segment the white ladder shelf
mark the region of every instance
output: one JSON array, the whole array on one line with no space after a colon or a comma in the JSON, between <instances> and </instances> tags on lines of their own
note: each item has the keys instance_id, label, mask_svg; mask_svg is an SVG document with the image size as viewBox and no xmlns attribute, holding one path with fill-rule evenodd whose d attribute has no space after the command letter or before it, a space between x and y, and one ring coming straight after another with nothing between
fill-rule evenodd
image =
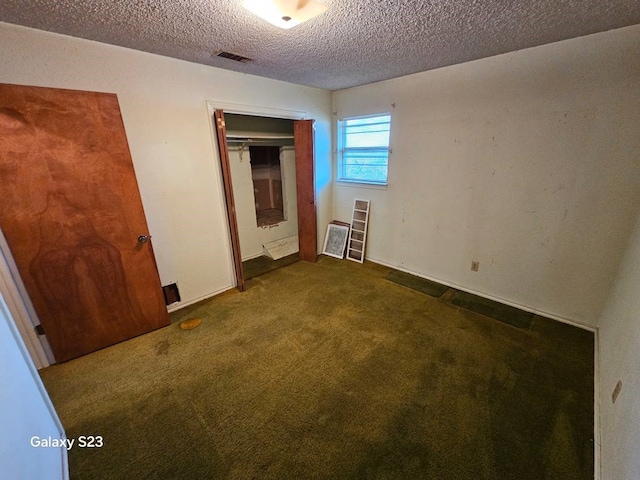
<instances>
[{"instance_id":1,"label":"white ladder shelf","mask_svg":"<svg viewBox=\"0 0 640 480\"><path fill-rule=\"evenodd\" d=\"M364 262L365 249L370 206L370 200L365 200L355 199L352 219L346 258L360 263Z\"/></svg>"}]
</instances>

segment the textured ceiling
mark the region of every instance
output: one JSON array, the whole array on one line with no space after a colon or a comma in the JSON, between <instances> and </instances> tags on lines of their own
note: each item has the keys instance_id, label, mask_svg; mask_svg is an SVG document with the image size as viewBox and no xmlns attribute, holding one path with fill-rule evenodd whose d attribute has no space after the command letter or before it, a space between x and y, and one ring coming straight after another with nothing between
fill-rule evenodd
<instances>
[{"instance_id":1,"label":"textured ceiling","mask_svg":"<svg viewBox=\"0 0 640 480\"><path fill-rule=\"evenodd\" d=\"M640 23L640 0L322 0L330 9L319 17L289 30L281 30L250 14L235 0L0 0L0 20L6 22L121 46L227 69L330 90L346 88L584 35ZM251 58L253 62L245 64L213 56L222 49Z\"/></svg>"}]
</instances>

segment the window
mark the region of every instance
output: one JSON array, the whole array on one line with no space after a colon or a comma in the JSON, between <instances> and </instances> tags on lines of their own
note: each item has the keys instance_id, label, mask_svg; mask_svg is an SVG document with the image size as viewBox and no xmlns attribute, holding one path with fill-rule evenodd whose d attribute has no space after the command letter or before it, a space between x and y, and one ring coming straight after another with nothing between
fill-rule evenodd
<instances>
[{"instance_id":1,"label":"window","mask_svg":"<svg viewBox=\"0 0 640 480\"><path fill-rule=\"evenodd\" d=\"M282 180L282 175L280 157L280 147L274 146L250 146L251 169L254 192L257 226L262 227L276 224L285 221Z\"/></svg>"},{"instance_id":2,"label":"window","mask_svg":"<svg viewBox=\"0 0 640 480\"><path fill-rule=\"evenodd\" d=\"M366 183L386 185L387 181L389 149L390 125L391 116L389 114L373 116L341 119L338 124L338 142L339 148L338 163L338 179L342 181Z\"/></svg>"}]
</instances>

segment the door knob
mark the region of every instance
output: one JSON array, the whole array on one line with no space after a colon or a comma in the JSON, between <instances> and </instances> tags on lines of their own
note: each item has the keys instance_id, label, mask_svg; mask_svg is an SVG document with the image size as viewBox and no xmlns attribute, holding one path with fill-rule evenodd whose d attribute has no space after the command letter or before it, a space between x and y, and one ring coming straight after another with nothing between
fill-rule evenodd
<instances>
[{"instance_id":1,"label":"door knob","mask_svg":"<svg viewBox=\"0 0 640 480\"><path fill-rule=\"evenodd\" d=\"M146 243L148 241L149 237L146 235L139 235L137 239L140 244Z\"/></svg>"}]
</instances>

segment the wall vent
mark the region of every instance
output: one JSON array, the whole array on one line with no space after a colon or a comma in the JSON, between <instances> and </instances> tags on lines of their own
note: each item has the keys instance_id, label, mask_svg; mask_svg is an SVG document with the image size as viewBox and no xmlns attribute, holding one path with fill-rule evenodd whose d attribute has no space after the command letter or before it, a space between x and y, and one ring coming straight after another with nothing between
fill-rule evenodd
<instances>
[{"instance_id":1,"label":"wall vent","mask_svg":"<svg viewBox=\"0 0 640 480\"><path fill-rule=\"evenodd\" d=\"M236 54L224 51L220 51L215 54L215 56L243 63L249 63L253 61L252 59Z\"/></svg>"},{"instance_id":2,"label":"wall vent","mask_svg":"<svg viewBox=\"0 0 640 480\"><path fill-rule=\"evenodd\" d=\"M182 301L181 300L180 294L176 283L171 284L162 287L165 299L166 306L178 302Z\"/></svg>"}]
</instances>

